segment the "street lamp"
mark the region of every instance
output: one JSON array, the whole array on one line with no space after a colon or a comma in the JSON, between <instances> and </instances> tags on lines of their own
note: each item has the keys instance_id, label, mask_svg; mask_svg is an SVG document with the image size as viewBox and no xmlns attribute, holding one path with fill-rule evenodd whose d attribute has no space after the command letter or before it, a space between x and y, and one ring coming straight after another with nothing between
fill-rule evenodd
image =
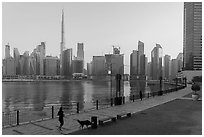
<instances>
[{"instance_id":1,"label":"street lamp","mask_svg":"<svg viewBox=\"0 0 204 137\"><path fill-rule=\"evenodd\" d=\"M111 98L112 99L112 64L110 64L110 68L111 70L108 70L108 74L110 75L110 82L111 86L110 90Z\"/></svg>"}]
</instances>

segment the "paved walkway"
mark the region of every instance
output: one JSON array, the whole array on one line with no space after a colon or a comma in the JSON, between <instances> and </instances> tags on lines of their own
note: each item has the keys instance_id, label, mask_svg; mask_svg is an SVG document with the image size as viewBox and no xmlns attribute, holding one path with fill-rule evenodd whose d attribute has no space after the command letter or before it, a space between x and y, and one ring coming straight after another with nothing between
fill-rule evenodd
<instances>
[{"instance_id":1,"label":"paved walkway","mask_svg":"<svg viewBox=\"0 0 204 137\"><path fill-rule=\"evenodd\" d=\"M2 129L2 134L5 135L49 135L68 134L78 130L81 130L78 123L76 119L84 120L88 119L90 120L92 116L97 116L98 118L99 119L111 116L115 116L120 113L124 112L128 112L135 113L157 106L184 96L192 92L189 85L184 89L172 93L166 94L162 96L158 96L152 97L148 99L144 99L143 101L137 100L136 101L131 103L127 103L123 105L108 108L79 113L79 114L70 115L65 117L64 122L65 123L63 127L64 127L62 131L57 131L57 126L59 125L58 118L32 123L27 124L13 127L5 128Z\"/></svg>"}]
</instances>

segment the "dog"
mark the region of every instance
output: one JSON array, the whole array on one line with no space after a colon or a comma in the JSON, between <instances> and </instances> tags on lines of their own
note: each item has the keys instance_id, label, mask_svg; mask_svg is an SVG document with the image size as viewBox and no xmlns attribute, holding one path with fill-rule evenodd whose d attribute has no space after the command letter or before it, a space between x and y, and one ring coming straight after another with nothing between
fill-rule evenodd
<instances>
[{"instance_id":1,"label":"dog","mask_svg":"<svg viewBox=\"0 0 204 137\"><path fill-rule=\"evenodd\" d=\"M93 125L91 124L93 123L88 120L84 120L84 121L77 120L80 125L80 126L83 130L84 125L86 125L87 129L89 125Z\"/></svg>"}]
</instances>

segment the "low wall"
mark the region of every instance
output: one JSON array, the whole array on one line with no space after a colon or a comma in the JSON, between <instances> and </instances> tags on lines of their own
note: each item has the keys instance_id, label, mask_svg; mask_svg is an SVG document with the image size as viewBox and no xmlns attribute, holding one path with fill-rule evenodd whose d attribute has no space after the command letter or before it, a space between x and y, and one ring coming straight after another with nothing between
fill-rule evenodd
<instances>
[{"instance_id":1,"label":"low wall","mask_svg":"<svg viewBox=\"0 0 204 137\"><path fill-rule=\"evenodd\" d=\"M202 76L202 70L196 70L194 71L182 71L183 75L186 76L187 80L187 82L191 82L192 78L195 76Z\"/></svg>"}]
</instances>

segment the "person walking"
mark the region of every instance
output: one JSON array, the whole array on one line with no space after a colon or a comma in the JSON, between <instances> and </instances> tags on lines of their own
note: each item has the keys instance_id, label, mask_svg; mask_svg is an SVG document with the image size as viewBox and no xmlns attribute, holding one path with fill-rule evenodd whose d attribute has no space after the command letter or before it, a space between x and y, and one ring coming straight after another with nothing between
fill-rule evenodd
<instances>
[{"instance_id":1,"label":"person walking","mask_svg":"<svg viewBox=\"0 0 204 137\"><path fill-rule=\"evenodd\" d=\"M64 121L63 116L64 118L64 113L62 109L62 107L60 107L60 108L57 115L59 116L59 120L60 124L59 129L60 131L63 125L64 125Z\"/></svg>"},{"instance_id":2,"label":"person walking","mask_svg":"<svg viewBox=\"0 0 204 137\"><path fill-rule=\"evenodd\" d=\"M139 92L140 96L141 102L143 97L142 96L142 91L140 89L140 94Z\"/></svg>"}]
</instances>

